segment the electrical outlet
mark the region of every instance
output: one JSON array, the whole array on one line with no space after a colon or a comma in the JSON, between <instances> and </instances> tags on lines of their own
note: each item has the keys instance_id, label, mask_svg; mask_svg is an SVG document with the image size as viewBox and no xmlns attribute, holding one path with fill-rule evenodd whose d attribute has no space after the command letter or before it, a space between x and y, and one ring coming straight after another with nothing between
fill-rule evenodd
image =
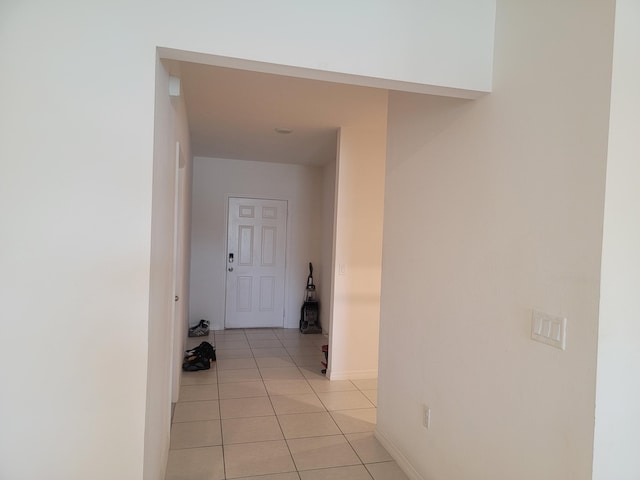
<instances>
[{"instance_id":1,"label":"electrical outlet","mask_svg":"<svg viewBox=\"0 0 640 480\"><path fill-rule=\"evenodd\" d=\"M427 429L429 429L430 425L430 409L427 405L423 405L422 408L422 420L423 426Z\"/></svg>"}]
</instances>

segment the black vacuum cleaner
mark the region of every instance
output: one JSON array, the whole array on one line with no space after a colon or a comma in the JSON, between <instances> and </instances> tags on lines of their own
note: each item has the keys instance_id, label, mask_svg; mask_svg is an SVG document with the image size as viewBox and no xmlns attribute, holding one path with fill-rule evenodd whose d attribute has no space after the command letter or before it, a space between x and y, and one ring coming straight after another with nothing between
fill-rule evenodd
<instances>
[{"instance_id":1,"label":"black vacuum cleaner","mask_svg":"<svg viewBox=\"0 0 640 480\"><path fill-rule=\"evenodd\" d=\"M313 334L322 333L322 329L320 325L319 316L319 304L316 295L316 288L313 282L313 268L312 263L309 263L309 272L305 291L303 304L301 309L300 328L300 332L304 334Z\"/></svg>"}]
</instances>

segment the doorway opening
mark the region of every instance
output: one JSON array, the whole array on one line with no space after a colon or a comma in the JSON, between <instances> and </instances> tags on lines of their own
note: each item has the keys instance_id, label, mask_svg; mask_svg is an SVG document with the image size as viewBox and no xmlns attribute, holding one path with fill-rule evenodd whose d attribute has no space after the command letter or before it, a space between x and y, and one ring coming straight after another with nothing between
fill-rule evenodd
<instances>
[{"instance_id":1,"label":"doorway opening","mask_svg":"<svg viewBox=\"0 0 640 480\"><path fill-rule=\"evenodd\" d=\"M262 288L263 296L270 292L268 283L248 289L248 279L234 280L235 299L229 300L229 254L239 255L227 250L228 198L278 198L287 201L288 215L284 280L284 304L281 325L286 328L298 328L303 285L308 273L308 264L313 262L320 306L320 323L329 337L330 353L328 374L333 378L364 378L377 375L377 364L384 172L386 146L387 90L266 73L258 65L254 71L239 69L216 65L215 56L208 64L183 61L179 52L170 51L171 74L179 77L187 116L191 155L188 160L193 172L189 195L192 203L190 223L189 323L193 325L203 318L209 320L213 330L248 325L226 320L231 306L248 302Z\"/></svg>"}]
</instances>

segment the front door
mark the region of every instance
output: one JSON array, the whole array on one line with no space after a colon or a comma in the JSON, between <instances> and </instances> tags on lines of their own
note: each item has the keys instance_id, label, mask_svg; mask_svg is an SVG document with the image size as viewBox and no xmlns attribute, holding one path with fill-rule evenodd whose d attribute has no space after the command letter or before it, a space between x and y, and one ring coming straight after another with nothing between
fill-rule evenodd
<instances>
[{"instance_id":1,"label":"front door","mask_svg":"<svg viewBox=\"0 0 640 480\"><path fill-rule=\"evenodd\" d=\"M229 198L226 288L226 305L225 328L284 327L284 318L285 253L286 249L287 201L240 198Z\"/></svg>"}]
</instances>

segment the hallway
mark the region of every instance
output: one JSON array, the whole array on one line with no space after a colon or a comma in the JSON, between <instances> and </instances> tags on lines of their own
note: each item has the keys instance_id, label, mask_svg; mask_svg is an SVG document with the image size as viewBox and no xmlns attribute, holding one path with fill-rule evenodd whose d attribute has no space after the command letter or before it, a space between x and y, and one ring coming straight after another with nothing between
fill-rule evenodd
<instances>
[{"instance_id":1,"label":"hallway","mask_svg":"<svg viewBox=\"0 0 640 480\"><path fill-rule=\"evenodd\" d=\"M215 342L217 361L211 363L211 369L197 372L183 372L181 392L173 414L170 449L166 480L222 480L226 479L263 480L388 480L402 480L407 478L373 435L376 421L377 383L375 379L347 381L329 381L321 373L321 346L329 342L324 335L301 335L297 329L248 329L210 332L209 337L188 338L188 349L198 345L203 341Z\"/></svg>"}]
</instances>

